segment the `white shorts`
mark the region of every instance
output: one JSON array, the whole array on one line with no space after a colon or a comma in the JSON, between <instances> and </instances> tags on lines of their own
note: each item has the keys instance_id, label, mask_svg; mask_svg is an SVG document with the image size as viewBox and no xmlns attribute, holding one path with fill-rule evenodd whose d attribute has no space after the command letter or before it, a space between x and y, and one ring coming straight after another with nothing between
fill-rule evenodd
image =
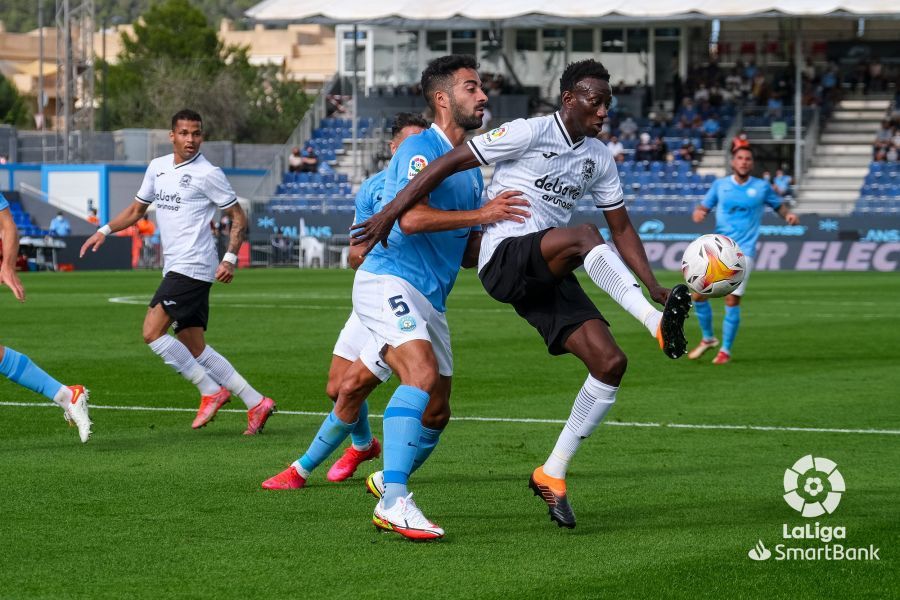
<instances>
[{"instance_id":1,"label":"white shorts","mask_svg":"<svg viewBox=\"0 0 900 600\"><path fill-rule=\"evenodd\" d=\"M408 341L423 340L430 342L436 357L440 375L452 376L453 360L448 326L445 313L436 310L426 298L406 280L389 275L379 275L360 270L356 274L352 293L354 310L362 323L373 335L380 350L386 345L396 348Z\"/></svg>"},{"instance_id":2,"label":"white shorts","mask_svg":"<svg viewBox=\"0 0 900 600\"><path fill-rule=\"evenodd\" d=\"M748 281L753 268L753 260L750 256L745 256L746 262L746 268L743 280L736 290L731 294L739 297L743 296L746 291Z\"/></svg>"},{"instance_id":3,"label":"white shorts","mask_svg":"<svg viewBox=\"0 0 900 600\"><path fill-rule=\"evenodd\" d=\"M380 355L380 346L370 331L364 326L355 312L351 312L350 316L341 331L332 354L353 362L359 359L381 382L386 382L392 376L392 370L383 361Z\"/></svg>"}]
</instances>

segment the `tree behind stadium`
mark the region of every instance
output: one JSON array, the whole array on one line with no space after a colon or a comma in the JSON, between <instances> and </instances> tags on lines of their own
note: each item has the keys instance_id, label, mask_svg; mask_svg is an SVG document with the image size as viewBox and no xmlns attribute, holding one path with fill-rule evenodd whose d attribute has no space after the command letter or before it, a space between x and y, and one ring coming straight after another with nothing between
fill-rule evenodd
<instances>
[{"instance_id":1,"label":"tree behind stadium","mask_svg":"<svg viewBox=\"0 0 900 600\"><path fill-rule=\"evenodd\" d=\"M123 47L118 64L109 66L107 107L111 129L139 127L156 128L166 125L171 114L183 107L190 107L204 116L204 127L208 138L227 139L242 142L283 142L308 108L310 100L297 82L283 81L278 67L257 68L249 64L247 48L224 47L203 13L185 0L167 0L152 6L134 26L134 38L122 33Z\"/></svg>"}]
</instances>

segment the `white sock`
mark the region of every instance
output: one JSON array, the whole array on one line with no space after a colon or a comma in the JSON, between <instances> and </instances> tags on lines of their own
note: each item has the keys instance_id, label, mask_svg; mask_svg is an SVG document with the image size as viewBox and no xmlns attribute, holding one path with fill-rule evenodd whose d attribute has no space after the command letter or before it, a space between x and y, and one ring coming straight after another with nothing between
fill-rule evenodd
<instances>
[{"instance_id":1,"label":"white sock","mask_svg":"<svg viewBox=\"0 0 900 600\"><path fill-rule=\"evenodd\" d=\"M618 255L605 243L593 248L586 256L584 260L584 266L592 281L647 328L654 337L657 331L663 313L657 309L644 297L641 287L631 272Z\"/></svg>"},{"instance_id":2,"label":"white sock","mask_svg":"<svg viewBox=\"0 0 900 600\"><path fill-rule=\"evenodd\" d=\"M262 401L263 396L250 385L234 368L227 359L214 350L211 346L207 345L202 353L196 360L219 385L223 386L233 394L239 396L244 402L248 409L252 409Z\"/></svg>"},{"instance_id":3,"label":"white sock","mask_svg":"<svg viewBox=\"0 0 900 600\"><path fill-rule=\"evenodd\" d=\"M72 391L64 385L60 387L60 388L53 399L53 402L65 410L70 403L73 395Z\"/></svg>"},{"instance_id":4,"label":"white sock","mask_svg":"<svg viewBox=\"0 0 900 600\"><path fill-rule=\"evenodd\" d=\"M550 456L543 466L543 470L548 476L560 479L565 479L568 465L583 440L590 436L603 419L614 403L618 387L607 385L589 375L586 380L576 399L569 417Z\"/></svg>"},{"instance_id":5,"label":"white sock","mask_svg":"<svg viewBox=\"0 0 900 600\"><path fill-rule=\"evenodd\" d=\"M305 479L308 479L310 475L310 472L303 468L298 460L292 463L291 465L300 476Z\"/></svg>"},{"instance_id":6,"label":"white sock","mask_svg":"<svg viewBox=\"0 0 900 600\"><path fill-rule=\"evenodd\" d=\"M186 346L172 336L166 334L149 344L150 348L163 359L165 363L169 365L198 388L201 394L205 396L217 393L220 386L211 378L207 375L206 371L194 358Z\"/></svg>"}]
</instances>

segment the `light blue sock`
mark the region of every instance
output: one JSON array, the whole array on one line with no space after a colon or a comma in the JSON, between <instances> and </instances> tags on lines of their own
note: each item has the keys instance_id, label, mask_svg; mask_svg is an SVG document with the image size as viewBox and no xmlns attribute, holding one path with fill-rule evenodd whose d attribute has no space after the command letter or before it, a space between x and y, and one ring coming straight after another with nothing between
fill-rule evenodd
<instances>
[{"instance_id":1,"label":"light blue sock","mask_svg":"<svg viewBox=\"0 0 900 600\"><path fill-rule=\"evenodd\" d=\"M438 443L442 430L428 428L423 426L421 435L419 439L419 446L413 463L411 472L415 472L429 457Z\"/></svg>"},{"instance_id":2,"label":"light blue sock","mask_svg":"<svg viewBox=\"0 0 900 600\"><path fill-rule=\"evenodd\" d=\"M741 316L740 306L725 306L725 316L723 322L723 338L722 351L730 353L733 344L739 328Z\"/></svg>"},{"instance_id":3,"label":"light blue sock","mask_svg":"<svg viewBox=\"0 0 900 600\"><path fill-rule=\"evenodd\" d=\"M301 467L308 472L312 471L319 465L337 448L341 445L354 427L355 423L346 423L340 420L332 411L325 419L316 436L306 452L298 461Z\"/></svg>"},{"instance_id":4,"label":"light blue sock","mask_svg":"<svg viewBox=\"0 0 900 600\"><path fill-rule=\"evenodd\" d=\"M694 313L698 320L704 341L713 338L714 338L713 319L713 314L711 304L707 301L694 301L693 305Z\"/></svg>"},{"instance_id":5,"label":"light blue sock","mask_svg":"<svg viewBox=\"0 0 900 600\"><path fill-rule=\"evenodd\" d=\"M418 450L418 446L422 431L421 418L429 399L429 394L423 390L412 386L400 385L395 391L384 412L383 426L384 438L384 473L385 491L383 499L385 508L391 508L398 498L408 495L407 482Z\"/></svg>"},{"instance_id":6,"label":"light blue sock","mask_svg":"<svg viewBox=\"0 0 900 600\"><path fill-rule=\"evenodd\" d=\"M0 374L4 375L14 382L26 388L43 395L53 401L63 385L50 376L33 362L29 357L6 346L3 353L3 358L0 362Z\"/></svg>"},{"instance_id":7,"label":"light blue sock","mask_svg":"<svg viewBox=\"0 0 900 600\"><path fill-rule=\"evenodd\" d=\"M359 449L363 449L369 447L373 439L373 437L368 418L369 410L367 401L364 401L361 406L359 412L358 420L350 434L353 446Z\"/></svg>"}]
</instances>

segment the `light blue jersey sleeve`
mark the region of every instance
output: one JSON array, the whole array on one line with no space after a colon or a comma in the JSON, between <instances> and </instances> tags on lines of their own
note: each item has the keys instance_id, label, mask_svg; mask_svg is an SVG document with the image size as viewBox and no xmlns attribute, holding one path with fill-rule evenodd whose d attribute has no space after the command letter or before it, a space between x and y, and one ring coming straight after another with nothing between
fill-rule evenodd
<instances>
[{"instance_id":1,"label":"light blue jersey sleeve","mask_svg":"<svg viewBox=\"0 0 900 600\"><path fill-rule=\"evenodd\" d=\"M370 218L380 210L383 198L383 194L385 177L385 169L364 180L355 198L355 214L354 223L358 224Z\"/></svg>"},{"instance_id":2,"label":"light blue jersey sleeve","mask_svg":"<svg viewBox=\"0 0 900 600\"><path fill-rule=\"evenodd\" d=\"M718 190L721 179L716 179L711 186L706 195L701 203L702 206L709 210L711 210L715 208L718 202Z\"/></svg>"},{"instance_id":3,"label":"light blue jersey sleeve","mask_svg":"<svg viewBox=\"0 0 900 600\"><path fill-rule=\"evenodd\" d=\"M9 208L9 204L5 197L1 194L0 195L0 210L8 209Z\"/></svg>"},{"instance_id":4,"label":"light blue jersey sleeve","mask_svg":"<svg viewBox=\"0 0 900 600\"><path fill-rule=\"evenodd\" d=\"M765 185L766 192L764 198L764 203L768 206L777 211L780 207L784 201L780 198L771 185Z\"/></svg>"}]
</instances>

